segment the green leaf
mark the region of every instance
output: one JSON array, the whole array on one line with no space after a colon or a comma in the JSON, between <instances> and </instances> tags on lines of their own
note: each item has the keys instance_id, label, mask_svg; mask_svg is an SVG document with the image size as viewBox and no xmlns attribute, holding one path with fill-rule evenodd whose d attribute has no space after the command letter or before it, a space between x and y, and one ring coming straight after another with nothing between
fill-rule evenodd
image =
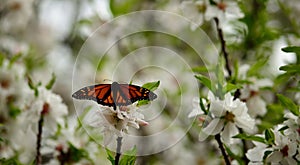
<instances>
[{"instance_id":1,"label":"green leaf","mask_svg":"<svg viewBox=\"0 0 300 165\"><path fill-rule=\"evenodd\" d=\"M16 156L8 159L6 158L0 158L0 164L3 165L22 165L21 161L20 163L17 157Z\"/></svg>"},{"instance_id":2,"label":"green leaf","mask_svg":"<svg viewBox=\"0 0 300 165\"><path fill-rule=\"evenodd\" d=\"M227 83L225 89L225 93L238 89L241 89L242 87L242 85L235 84Z\"/></svg>"},{"instance_id":3,"label":"green leaf","mask_svg":"<svg viewBox=\"0 0 300 165\"><path fill-rule=\"evenodd\" d=\"M10 59L9 66L7 67L11 68L14 63L23 56L21 55L23 54L19 53L15 55Z\"/></svg>"},{"instance_id":4,"label":"green leaf","mask_svg":"<svg viewBox=\"0 0 300 165\"><path fill-rule=\"evenodd\" d=\"M255 141L263 143L265 143L265 139L262 137L257 136L253 135L249 135L242 133L234 136L233 137L233 138L237 138L247 140Z\"/></svg>"},{"instance_id":5,"label":"green leaf","mask_svg":"<svg viewBox=\"0 0 300 165\"><path fill-rule=\"evenodd\" d=\"M280 102L283 107L289 109L294 115L299 116L300 112L299 111L299 107L289 98L281 94L277 94L277 96Z\"/></svg>"},{"instance_id":6,"label":"green leaf","mask_svg":"<svg viewBox=\"0 0 300 165\"><path fill-rule=\"evenodd\" d=\"M201 73L206 73L210 70L212 69L209 69L205 66L198 66L200 67L196 67L192 68L193 73L194 72Z\"/></svg>"},{"instance_id":7,"label":"green leaf","mask_svg":"<svg viewBox=\"0 0 300 165\"><path fill-rule=\"evenodd\" d=\"M270 129L266 129L265 132L265 138L268 144L274 144L275 142L275 136L272 130Z\"/></svg>"},{"instance_id":8,"label":"green leaf","mask_svg":"<svg viewBox=\"0 0 300 165\"><path fill-rule=\"evenodd\" d=\"M77 162L81 160L83 158L88 158L88 154L87 151L86 151L83 149L76 148L73 144L69 143L69 150L70 160L74 161L72 162Z\"/></svg>"},{"instance_id":9,"label":"green leaf","mask_svg":"<svg viewBox=\"0 0 300 165\"><path fill-rule=\"evenodd\" d=\"M274 151L265 151L264 153L263 160L264 160Z\"/></svg>"},{"instance_id":10,"label":"green leaf","mask_svg":"<svg viewBox=\"0 0 300 165\"><path fill-rule=\"evenodd\" d=\"M52 77L50 81L49 81L45 87L46 87L46 89L50 90L53 86L56 80L56 77L54 73L52 73Z\"/></svg>"},{"instance_id":11,"label":"green leaf","mask_svg":"<svg viewBox=\"0 0 300 165\"><path fill-rule=\"evenodd\" d=\"M281 50L287 53L294 52L295 53L300 54L300 47L296 46L290 46L288 47L282 48Z\"/></svg>"},{"instance_id":12,"label":"green leaf","mask_svg":"<svg viewBox=\"0 0 300 165\"><path fill-rule=\"evenodd\" d=\"M39 91L38 93L37 85L34 85L34 84L30 76L28 75L27 74L28 83L28 87L29 85L30 89L34 90L34 93L35 97L38 97Z\"/></svg>"},{"instance_id":13,"label":"green leaf","mask_svg":"<svg viewBox=\"0 0 300 165\"><path fill-rule=\"evenodd\" d=\"M5 59L5 55L4 54L3 55L1 51L0 54L0 66L1 68Z\"/></svg>"},{"instance_id":14,"label":"green leaf","mask_svg":"<svg viewBox=\"0 0 300 165\"><path fill-rule=\"evenodd\" d=\"M195 79L196 77L200 82L202 84L212 91L214 94L215 90L215 89L211 81L211 80L204 76L200 75L195 75Z\"/></svg>"},{"instance_id":15,"label":"green leaf","mask_svg":"<svg viewBox=\"0 0 300 165\"><path fill-rule=\"evenodd\" d=\"M283 66L282 66L278 69L285 71L289 73L300 73L300 65L298 64L291 64Z\"/></svg>"},{"instance_id":16,"label":"green leaf","mask_svg":"<svg viewBox=\"0 0 300 165\"><path fill-rule=\"evenodd\" d=\"M237 155L233 152L231 150L226 144L225 146L224 144L226 151L227 152L229 157L234 159L237 160L239 165L244 165L245 164L241 157Z\"/></svg>"},{"instance_id":17,"label":"green leaf","mask_svg":"<svg viewBox=\"0 0 300 165\"><path fill-rule=\"evenodd\" d=\"M22 112L20 108L13 105L13 103L9 103L9 107L8 105L9 109L9 116L15 119L20 113L21 115L21 111Z\"/></svg>"},{"instance_id":18,"label":"green leaf","mask_svg":"<svg viewBox=\"0 0 300 165\"><path fill-rule=\"evenodd\" d=\"M153 91L157 89L160 84L160 81L157 81L153 82L149 82L143 85L142 87L147 89L151 91Z\"/></svg>"},{"instance_id":19,"label":"green leaf","mask_svg":"<svg viewBox=\"0 0 300 165\"><path fill-rule=\"evenodd\" d=\"M248 78L249 77L254 76L258 76L261 71L266 64L267 64L268 60L268 58L263 58L259 60L254 64L250 67L247 73Z\"/></svg>"},{"instance_id":20,"label":"green leaf","mask_svg":"<svg viewBox=\"0 0 300 165\"><path fill-rule=\"evenodd\" d=\"M134 148L131 150L124 152L122 157L120 161L120 165L134 165L136 160L136 154L137 150L135 145Z\"/></svg>"},{"instance_id":21,"label":"green leaf","mask_svg":"<svg viewBox=\"0 0 300 165\"><path fill-rule=\"evenodd\" d=\"M109 149L106 149L107 157L107 158L111 163L113 165L115 164L115 162L113 154Z\"/></svg>"},{"instance_id":22,"label":"green leaf","mask_svg":"<svg viewBox=\"0 0 300 165\"><path fill-rule=\"evenodd\" d=\"M138 8L140 8L142 4L140 3L143 3L139 0L121 0L123 1L115 0L110 0L110 9L113 15L116 16L122 15L135 11L140 9Z\"/></svg>"},{"instance_id":23,"label":"green leaf","mask_svg":"<svg viewBox=\"0 0 300 165\"><path fill-rule=\"evenodd\" d=\"M137 104L137 107L148 104L150 101L148 100L139 100Z\"/></svg>"}]
</instances>

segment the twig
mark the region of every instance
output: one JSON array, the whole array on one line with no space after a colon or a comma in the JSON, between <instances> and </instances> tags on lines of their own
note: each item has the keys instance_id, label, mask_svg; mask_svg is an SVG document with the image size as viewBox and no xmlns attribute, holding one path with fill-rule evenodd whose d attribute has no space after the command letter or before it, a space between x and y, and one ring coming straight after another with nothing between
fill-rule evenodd
<instances>
[{"instance_id":1,"label":"twig","mask_svg":"<svg viewBox=\"0 0 300 165\"><path fill-rule=\"evenodd\" d=\"M40 150L41 146L42 134L43 128L42 130L43 126L43 123L44 119L42 113L38 122L38 129L36 149L36 163L34 164L39 165L40 165L42 161L41 156Z\"/></svg>"},{"instance_id":2,"label":"twig","mask_svg":"<svg viewBox=\"0 0 300 165\"><path fill-rule=\"evenodd\" d=\"M229 57L227 56L229 56L227 51L226 48L226 43L224 39L222 30L219 25L219 19L215 17L214 20L215 20L218 33L219 38L221 43L221 49L225 59L226 66L225 66L227 71L228 71L229 76L231 77L232 73L229 62Z\"/></svg>"},{"instance_id":3,"label":"twig","mask_svg":"<svg viewBox=\"0 0 300 165\"><path fill-rule=\"evenodd\" d=\"M122 141L122 137L118 137L117 140L117 146L115 158L115 165L119 165L119 161L121 154L121 149Z\"/></svg>"},{"instance_id":4,"label":"twig","mask_svg":"<svg viewBox=\"0 0 300 165\"><path fill-rule=\"evenodd\" d=\"M230 165L231 163L227 154L223 145L223 143L222 143L220 134L216 134L218 135L215 135L215 140L216 140L218 144L222 154L224 158L225 163L226 165Z\"/></svg>"}]
</instances>

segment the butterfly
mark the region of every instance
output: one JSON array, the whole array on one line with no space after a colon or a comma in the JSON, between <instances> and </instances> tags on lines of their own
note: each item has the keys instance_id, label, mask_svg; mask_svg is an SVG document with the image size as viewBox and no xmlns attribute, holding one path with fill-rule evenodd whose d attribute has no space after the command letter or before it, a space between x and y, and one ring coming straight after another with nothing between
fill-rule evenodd
<instances>
[{"instance_id":1,"label":"butterfly","mask_svg":"<svg viewBox=\"0 0 300 165\"><path fill-rule=\"evenodd\" d=\"M100 84L84 87L80 89L74 93L72 95L73 98L84 100L91 100L95 101L99 104L106 106L113 107L115 111L117 107L130 105L137 101L142 100L146 100L151 101L157 98L157 95L148 89L136 85L126 84L120 84L116 82L111 83L113 84Z\"/></svg>"}]
</instances>

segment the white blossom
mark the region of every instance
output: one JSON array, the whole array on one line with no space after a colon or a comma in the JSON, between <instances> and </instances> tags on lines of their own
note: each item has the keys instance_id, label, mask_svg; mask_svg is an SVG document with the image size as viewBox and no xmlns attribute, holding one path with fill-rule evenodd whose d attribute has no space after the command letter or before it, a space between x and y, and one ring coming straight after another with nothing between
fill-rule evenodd
<instances>
[{"instance_id":1,"label":"white blossom","mask_svg":"<svg viewBox=\"0 0 300 165\"><path fill-rule=\"evenodd\" d=\"M29 110L24 113L25 117L26 115L28 119L30 119L27 126L31 126L34 131L37 132L37 125L41 115L43 115L44 123L44 128L51 132L49 133L54 133L57 129L57 125L63 125L64 123L64 118L68 113L67 106L62 102L62 98L58 95L49 90L42 86L41 86L39 87L38 88L38 96L36 97L31 101Z\"/></svg>"},{"instance_id":2,"label":"white blossom","mask_svg":"<svg viewBox=\"0 0 300 165\"><path fill-rule=\"evenodd\" d=\"M204 113L201 109L200 106L200 101L199 99L201 98L193 98L192 104L193 106L192 112L189 113L188 117L191 118L201 115L205 114Z\"/></svg>"},{"instance_id":3,"label":"white blossom","mask_svg":"<svg viewBox=\"0 0 300 165\"><path fill-rule=\"evenodd\" d=\"M230 93L225 94L224 100L220 100L219 98L214 97L212 93L209 93L210 107L209 111L211 114L212 119L207 126L204 127L200 133L200 138L201 138L206 135L215 135L219 133L222 133L222 137L224 141L225 142L229 144L233 142L232 141L231 137L237 134L238 134L238 128L247 129L245 130L253 129L253 128L255 124L254 119L251 118L247 112L248 108L247 110L246 104L237 99L234 100L233 95L232 97Z\"/></svg>"},{"instance_id":4,"label":"white blossom","mask_svg":"<svg viewBox=\"0 0 300 165\"><path fill-rule=\"evenodd\" d=\"M111 141L115 139L116 136L121 137L128 131L129 127L132 127L138 129L142 126L148 125L148 122L144 121L144 115L141 113L139 111L135 104L125 107L118 107L117 110L113 110L111 107L101 106L100 110L95 112L93 113L95 113L91 119L85 119L89 121L87 124L93 127L101 127L104 139L104 145L107 146Z\"/></svg>"}]
</instances>

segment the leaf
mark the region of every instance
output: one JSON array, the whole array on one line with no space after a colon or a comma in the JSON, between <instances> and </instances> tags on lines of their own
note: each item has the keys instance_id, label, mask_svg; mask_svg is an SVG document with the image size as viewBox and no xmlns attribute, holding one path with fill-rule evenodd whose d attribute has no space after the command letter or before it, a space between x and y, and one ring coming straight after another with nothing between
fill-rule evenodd
<instances>
[{"instance_id":1,"label":"leaf","mask_svg":"<svg viewBox=\"0 0 300 165\"><path fill-rule=\"evenodd\" d=\"M134 165L136 160L136 154L137 150L135 145L133 148L134 149L124 152L124 153L120 161L120 165Z\"/></svg>"},{"instance_id":2,"label":"leaf","mask_svg":"<svg viewBox=\"0 0 300 165\"><path fill-rule=\"evenodd\" d=\"M137 107L148 104L150 101L148 100L139 100L137 104Z\"/></svg>"},{"instance_id":3,"label":"leaf","mask_svg":"<svg viewBox=\"0 0 300 165\"><path fill-rule=\"evenodd\" d=\"M121 0L123 1L115 0L111 0L109 1L110 3L110 9L113 15L116 16L122 15L138 10L138 7L139 9L141 5L142 5L140 0Z\"/></svg>"},{"instance_id":4,"label":"leaf","mask_svg":"<svg viewBox=\"0 0 300 165\"><path fill-rule=\"evenodd\" d=\"M5 59L5 55L0 52L0 66L1 68Z\"/></svg>"},{"instance_id":5,"label":"leaf","mask_svg":"<svg viewBox=\"0 0 300 165\"><path fill-rule=\"evenodd\" d=\"M268 150L264 152L263 160L264 160L274 151L270 151Z\"/></svg>"},{"instance_id":6,"label":"leaf","mask_svg":"<svg viewBox=\"0 0 300 165\"><path fill-rule=\"evenodd\" d=\"M46 89L50 90L53 86L56 80L56 77L54 73L52 73L52 77L50 81L49 81L45 87L46 87Z\"/></svg>"},{"instance_id":7,"label":"leaf","mask_svg":"<svg viewBox=\"0 0 300 165\"><path fill-rule=\"evenodd\" d=\"M242 85L234 84L230 83L227 83L225 89L225 93L238 89L241 89L242 87Z\"/></svg>"},{"instance_id":8,"label":"leaf","mask_svg":"<svg viewBox=\"0 0 300 165\"><path fill-rule=\"evenodd\" d=\"M269 145L270 144L274 144L275 142L275 136L272 130L270 129L266 129L265 132L265 138Z\"/></svg>"},{"instance_id":9,"label":"leaf","mask_svg":"<svg viewBox=\"0 0 300 165\"><path fill-rule=\"evenodd\" d=\"M111 163L113 165L115 164L115 162L113 154L109 149L106 149L107 157L107 158Z\"/></svg>"},{"instance_id":10,"label":"leaf","mask_svg":"<svg viewBox=\"0 0 300 165\"><path fill-rule=\"evenodd\" d=\"M296 46L288 46L290 47L286 47L281 49L282 51L288 53L293 52L299 54L300 54L300 47Z\"/></svg>"},{"instance_id":11,"label":"leaf","mask_svg":"<svg viewBox=\"0 0 300 165\"><path fill-rule=\"evenodd\" d=\"M206 73L210 70L212 69L209 69L205 66L200 66L192 68L192 71L195 72L202 73Z\"/></svg>"},{"instance_id":12,"label":"leaf","mask_svg":"<svg viewBox=\"0 0 300 165\"><path fill-rule=\"evenodd\" d=\"M201 83L209 89L210 89L214 94L215 90L212 84L211 80L204 76L200 75L195 75L195 79L196 77L200 82Z\"/></svg>"},{"instance_id":13,"label":"leaf","mask_svg":"<svg viewBox=\"0 0 300 165\"><path fill-rule=\"evenodd\" d=\"M247 140L255 141L263 143L265 143L265 139L262 137L257 136L253 135L249 135L242 133L234 136L233 137L233 138L237 138Z\"/></svg>"},{"instance_id":14,"label":"leaf","mask_svg":"<svg viewBox=\"0 0 300 165\"><path fill-rule=\"evenodd\" d=\"M3 165L22 165L21 161L20 163L17 157L15 156L11 158L6 159L8 158L0 158L0 164Z\"/></svg>"},{"instance_id":15,"label":"leaf","mask_svg":"<svg viewBox=\"0 0 300 165\"><path fill-rule=\"evenodd\" d=\"M299 107L289 98L281 94L277 94L277 96L280 102L283 107L289 109L294 115L299 116L300 112L299 111Z\"/></svg>"},{"instance_id":16,"label":"leaf","mask_svg":"<svg viewBox=\"0 0 300 165\"><path fill-rule=\"evenodd\" d=\"M149 82L143 85L142 87L147 89L151 91L153 91L157 89L160 84L160 81L157 81L153 82Z\"/></svg>"},{"instance_id":17,"label":"leaf","mask_svg":"<svg viewBox=\"0 0 300 165\"><path fill-rule=\"evenodd\" d=\"M21 55L23 54L19 53L15 55L10 59L9 66L7 67L11 68L14 63L23 56Z\"/></svg>"},{"instance_id":18,"label":"leaf","mask_svg":"<svg viewBox=\"0 0 300 165\"><path fill-rule=\"evenodd\" d=\"M69 151L68 151L70 156L70 160L75 161L73 162L77 162L79 161L83 158L88 158L88 154L86 150L80 148L76 148L72 143L69 143Z\"/></svg>"},{"instance_id":19,"label":"leaf","mask_svg":"<svg viewBox=\"0 0 300 165\"><path fill-rule=\"evenodd\" d=\"M254 76L260 75L259 74L264 66L267 64L268 60L268 58L263 58L259 60L254 64L250 67L247 73L248 78L249 77Z\"/></svg>"},{"instance_id":20,"label":"leaf","mask_svg":"<svg viewBox=\"0 0 300 165\"><path fill-rule=\"evenodd\" d=\"M292 73L300 73L300 65L298 64L291 64L283 66L282 66L278 69L280 70L287 71L285 72Z\"/></svg>"},{"instance_id":21,"label":"leaf","mask_svg":"<svg viewBox=\"0 0 300 165\"><path fill-rule=\"evenodd\" d=\"M34 92L35 97L38 97L39 92L38 91L37 86L33 84L31 77L28 75L27 74L28 84L29 88L35 91Z\"/></svg>"}]
</instances>

